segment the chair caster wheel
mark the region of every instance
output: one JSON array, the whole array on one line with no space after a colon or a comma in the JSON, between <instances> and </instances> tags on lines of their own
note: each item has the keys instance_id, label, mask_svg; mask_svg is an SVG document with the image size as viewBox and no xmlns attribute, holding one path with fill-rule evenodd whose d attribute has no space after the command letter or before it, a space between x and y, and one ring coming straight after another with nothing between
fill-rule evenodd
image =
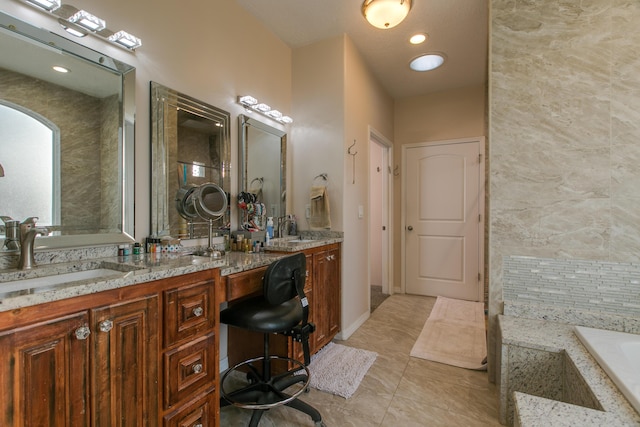
<instances>
[{"instance_id":1,"label":"chair caster wheel","mask_svg":"<svg viewBox=\"0 0 640 427\"><path fill-rule=\"evenodd\" d=\"M326 427L326 426L323 421L319 421L315 422L315 427Z\"/></svg>"}]
</instances>

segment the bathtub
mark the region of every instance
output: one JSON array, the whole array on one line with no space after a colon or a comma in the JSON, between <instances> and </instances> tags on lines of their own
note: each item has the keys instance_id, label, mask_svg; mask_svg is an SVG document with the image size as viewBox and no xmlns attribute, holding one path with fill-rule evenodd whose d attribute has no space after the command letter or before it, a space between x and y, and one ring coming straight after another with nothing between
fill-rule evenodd
<instances>
[{"instance_id":1,"label":"bathtub","mask_svg":"<svg viewBox=\"0 0 640 427\"><path fill-rule=\"evenodd\" d=\"M576 335L594 357L635 409L640 413L640 335L575 326Z\"/></svg>"}]
</instances>

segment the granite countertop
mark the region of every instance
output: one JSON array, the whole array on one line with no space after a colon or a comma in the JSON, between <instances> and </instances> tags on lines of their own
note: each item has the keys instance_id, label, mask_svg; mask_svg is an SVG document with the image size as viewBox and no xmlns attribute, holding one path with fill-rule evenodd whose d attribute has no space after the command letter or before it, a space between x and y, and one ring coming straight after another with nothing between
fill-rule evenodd
<instances>
[{"instance_id":1,"label":"granite countertop","mask_svg":"<svg viewBox=\"0 0 640 427\"><path fill-rule=\"evenodd\" d=\"M44 265L26 271L12 270L0 271L0 312L16 309L39 304L122 287L210 269L219 268L223 276L248 270L271 264L275 260L287 255L275 253L253 253L231 252L220 258L214 258L177 253L133 255L121 257L102 258ZM3 293L3 282L21 279L27 279L95 269L108 269L113 271L103 277L74 281L55 285L43 286L33 289L22 289Z\"/></svg>"},{"instance_id":2,"label":"granite countertop","mask_svg":"<svg viewBox=\"0 0 640 427\"><path fill-rule=\"evenodd\" d=\"M552 352L565 352L575 365L583 379L599 402L604 412L521 393L514 394L521 427L577 425L588 426L614 425L619 426L640 426L640 414L637 413L596 361L575 335L573 325L549 321L507 316L499 316L499 325L502 335L503 344L536 349Z\"/></svg>"},{"instance_id":3,"label":"granite countertop","mask_svg":"<svg viewBox=\"0 0 640 427\"><path fill-rule=\"evenodd\" d=\"M296 252L335 243L339 243L343 241L342 237L338 235L334 236L316 236L308 232L299 236L289 236L281 238L277 238L273 239L264 247L265 251L282 252Z\"/></svg>"},{"instance_id":4,"label":"granite countertop","mask_svg":"<svg viewBox=\"0 0 640 427\"><path fill-rule=\"evenodd\" d=\"M30 270L0 270L0 312L12 310L39 304L118 288L200 271L219 268L222 276L228 275L264 266L291 253L335 243L342 242L342 233L338 232L306 232L300 236L289 236L279 239L273 239L262 253L230 252L220 258L215 258L179 253L132 255L125 257L115 257L88 259L40 265ZM31 285L11 284L6 283L12 281L42 277L54 277L62 274L106 268L104 276L80 280L75 279L58 284ZM302 238L302 242L291 242Z\"/></svg>"}]
</instances>

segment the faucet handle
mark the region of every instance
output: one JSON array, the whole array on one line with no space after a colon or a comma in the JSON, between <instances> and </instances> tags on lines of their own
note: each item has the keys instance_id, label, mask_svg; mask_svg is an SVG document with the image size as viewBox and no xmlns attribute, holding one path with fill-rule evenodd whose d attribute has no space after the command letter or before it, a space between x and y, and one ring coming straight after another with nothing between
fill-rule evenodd
<instances>
[{"instance_id":1,"label":"faucet handle","mask_svg":"<svg viewBox=\"0 0 640 427\"><path fill-rule=\"evenodd\" d=\"M24 220L21 224L25 224L24 225L28 224L35 225L37 220L40 219L37 217L28 217L28 218Z\"/></svg>"}]
</instances>

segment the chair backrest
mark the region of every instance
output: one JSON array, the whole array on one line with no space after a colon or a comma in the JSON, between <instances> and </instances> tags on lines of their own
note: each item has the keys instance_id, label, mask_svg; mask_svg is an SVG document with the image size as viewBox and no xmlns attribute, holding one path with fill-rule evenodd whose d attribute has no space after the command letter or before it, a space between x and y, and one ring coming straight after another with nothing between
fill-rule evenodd
<instances>
[{"instance_id":1,"label":"chair backrest","mask_svg":"<svg viewBox=\"0 0 640 427\"><path fill-rule=\"evenodd\" d=\"M303 291L306 273L306 257L302 252L277 260L269 266L265 273L263 281L263 294L268 303L272 305L279 305L299 295L298 289L303 296Z\"/></svg>"}]
</instances>

